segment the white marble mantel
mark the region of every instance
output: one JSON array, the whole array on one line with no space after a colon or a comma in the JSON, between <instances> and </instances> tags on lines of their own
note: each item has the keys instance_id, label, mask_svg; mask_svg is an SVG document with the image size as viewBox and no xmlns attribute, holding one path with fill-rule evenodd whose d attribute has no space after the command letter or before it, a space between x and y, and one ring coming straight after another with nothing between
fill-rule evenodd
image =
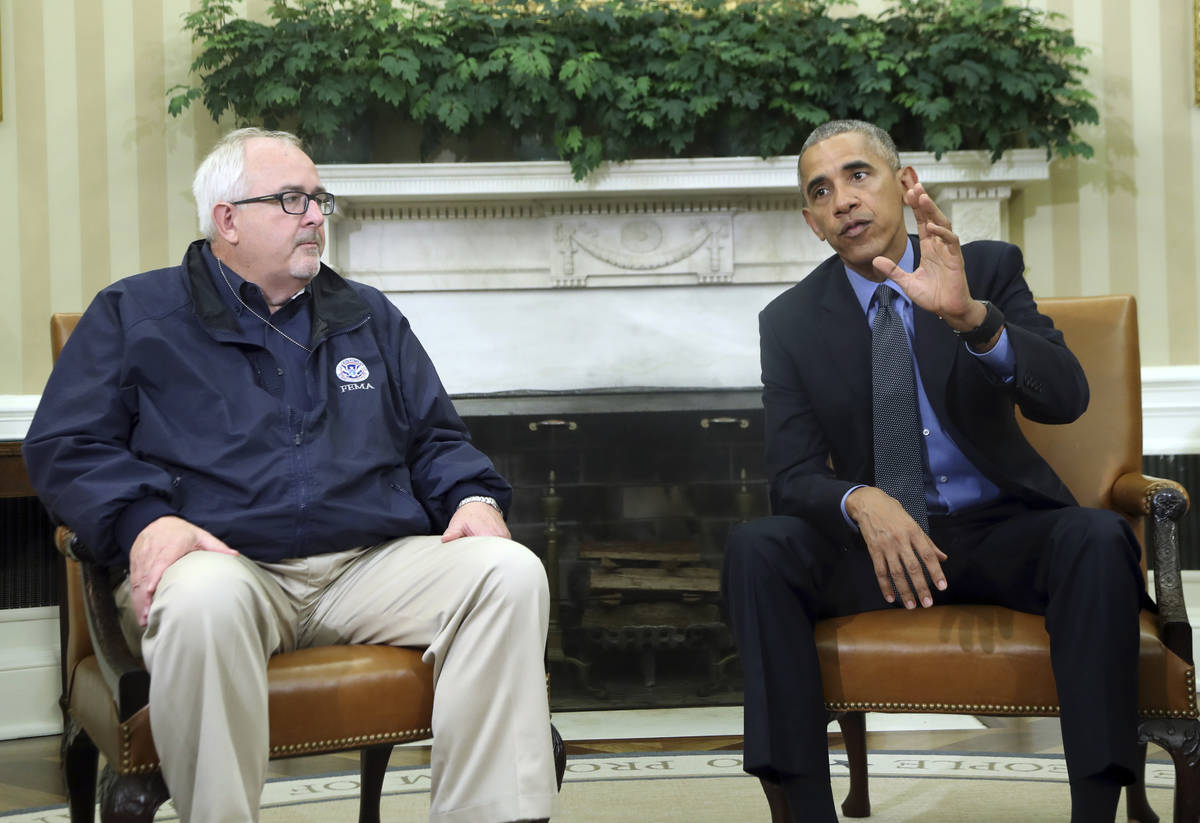
<instances>
[{"instance_id":1,"label":"white marble mantel","mask_svg":"<svg viewBox=\"0 0 1200 823\"><path fill-rule=\"evenodd\" d=\"M320 166L323 183L339 200L329 225L326 258L343 275L382 288L408 316L453 393L644 386L738 388L758 384L757 312L773 297L804 276L831 252L803 223L794 156L774 158L713 158L642 160L608 165L577 182L563 162L336 165ZM903 155L948 213L963 239L1006 238L1011 191L1049 176L1044 150L1011 151L995 165L979 152L951 152L939 160L924 152Z\"/></svg>"}]
</instances>

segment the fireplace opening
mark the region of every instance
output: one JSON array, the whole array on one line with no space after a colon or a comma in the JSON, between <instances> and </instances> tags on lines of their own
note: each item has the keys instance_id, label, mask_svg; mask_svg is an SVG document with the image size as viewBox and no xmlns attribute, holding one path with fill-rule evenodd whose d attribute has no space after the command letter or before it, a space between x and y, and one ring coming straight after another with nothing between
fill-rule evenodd
<instances>
[{"instance_id":1,"label":"fireplace opening","mask_svg":"<svg viewBox=\"0 0 1200 823\"><path fill-rule=\"evenodd\" d=\"M721 609L719 579L726 533L733 524L768 512L758 392L671 392L575 393L551 396L459 400L475 440L514 486L514 504L508 520L514 537L542 556L551 579L552 614L548 649L554 710L726 704L741 702L736 653Z\"/></svg>"}]
</instances>

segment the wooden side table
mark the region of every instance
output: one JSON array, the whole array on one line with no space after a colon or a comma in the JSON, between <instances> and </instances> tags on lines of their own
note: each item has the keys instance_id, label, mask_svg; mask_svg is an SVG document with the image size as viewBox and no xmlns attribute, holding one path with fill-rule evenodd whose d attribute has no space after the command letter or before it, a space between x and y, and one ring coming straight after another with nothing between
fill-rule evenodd
<instances>
[{"instance_id":1,"label":"wooden side table","mask_svg":"<svg viewBox=\"0 0 1200 823\"><path fill-rule=\"evenodd\" d=\"M34 490L30 483L21 453L21 441L0 441L0 498L26 497L36 496Z\"/></svg>"}]
</instances>

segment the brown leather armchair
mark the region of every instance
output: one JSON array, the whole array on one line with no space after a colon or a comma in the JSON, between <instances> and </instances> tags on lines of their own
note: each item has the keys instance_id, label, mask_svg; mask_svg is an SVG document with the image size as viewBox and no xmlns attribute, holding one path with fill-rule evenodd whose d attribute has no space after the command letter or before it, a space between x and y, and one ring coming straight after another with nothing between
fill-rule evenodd
<instances>
[{"instance_id":1,"label":"brown leather armchair","mask_svg":"<svg viewBox=\"0 0 1200 823\"><path fill-rule=\"evenodd\" d=\"M64 734L62 740L62 757L72 823L93 823L96 797L98 754L103 753L106 761L99 784L102 823L149 822L168 796L150 732L148 702L150 676L125 643L107 571L88 561L87 552L70 530L60 526L54 539L65 560L60 612L62 637ZM274 656L268 666L271 759L361 749L360 823L378 823L382 785L393 744L431 737L432 667L421 660L421 650L377 645L350 645L309 648ZM55 313L50 324L55 359L81 315ZM559 733L551 726L559 786L565 769L565 750Z\"/></svg>"},{"instance_id":2,"label":"brown leather armchair","mask_svg":"<svg viewBox=\"0 0 1200 823\"><path fill-rule=\"evenodd\" d=\"M1185 489L1175 482L1143 476L1140 366L1135 299L1127 295L1102 297L1046 299L1038 307L1053 320L1084 367L1092 391L1089 409L1078 421L1061 427L1020 421L1026 436L1059 474L1082 505L1114 509L1130 519L1147 552L1154 553L1156 613L1142 611L1139 673L1140 741L1160 744L1174 758L1176 773L1175 821L1200 820L1200 739L1191 638L1180 581L1177 524L1189 505ZM847 817L869 817L864 712L918 712L980 715L1057 716L1058 703L1043 618L995 606L941 606L913 611L879 611L820 621L815 629L827 708L841 726L850 768L850 790L841 808ZM1129 819L1152 823L1158 819L1147 803L1143 781L1128 788ZM786 800L776 788L765 784L775 823L788 822Z\"/></svg>"}]
</instances>

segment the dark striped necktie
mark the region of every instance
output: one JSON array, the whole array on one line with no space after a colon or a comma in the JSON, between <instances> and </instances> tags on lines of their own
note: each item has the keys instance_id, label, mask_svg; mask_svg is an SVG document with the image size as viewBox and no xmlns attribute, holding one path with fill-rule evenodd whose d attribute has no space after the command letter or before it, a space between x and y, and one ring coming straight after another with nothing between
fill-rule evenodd
<instances>
[{"instance_id":1,"label":"dark striped necktie","mask_svg":"<svg viewBox=\"0 0 1200 823\"><path fill-rule=\"evenodd\" d=\"M911 351L902 319L891 305L892 289L882 283L874 293L878 306L872 327L872 378L875 485L898 501L924 531L928 532L928 515L924 492L921 429Z\"/></svg>"}]
</instances>

